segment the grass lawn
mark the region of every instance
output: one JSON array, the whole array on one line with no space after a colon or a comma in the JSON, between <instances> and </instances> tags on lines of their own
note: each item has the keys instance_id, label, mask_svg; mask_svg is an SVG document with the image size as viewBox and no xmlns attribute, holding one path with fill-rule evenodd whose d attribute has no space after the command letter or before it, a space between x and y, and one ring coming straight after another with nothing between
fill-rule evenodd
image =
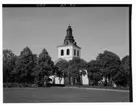
<instances>
[{"instance_id":1,"label":"grass lawn","mask_svg":"<svg viewBox=\"0 0 136 105\"><path fill-rule=\"evenodd\" d=\"M129 92L112 91L98 90L85 89L73 88L67 88L59 87L61 88L55 87L52 87L48 88L4 88L3 91L3 102L6 103L35 103L52 102L128 102L129 100Z\"/></svg>"}]
</instances>

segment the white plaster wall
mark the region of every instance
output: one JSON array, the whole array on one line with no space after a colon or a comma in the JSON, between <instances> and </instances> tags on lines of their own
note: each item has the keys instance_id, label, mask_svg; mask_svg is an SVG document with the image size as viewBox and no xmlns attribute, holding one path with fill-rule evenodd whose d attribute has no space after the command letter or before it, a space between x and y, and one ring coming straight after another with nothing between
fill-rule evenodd
<instances>
[{"instance_id":1,"label":"white plaster wall","mask_svg":"<svg viewBox=\"0 0 136 105\"><path fill-rule=\"evenodd\" d=\"M64 78L62 78L61 83L62 84L64 84Z\"/></svg>"},{"instance_id":2,"label":"white plaster wall","mask_svg":"<svg viewBox=\"0 0 136 105\"><path fill-rule=\"evenodd\" d=\"M72 60L73 56L73 46L66 46L62 47L58 47L58 58L62 58L68 60L66 61L71 60ZM65 55L61 56L61 52L62 48L64 50L64 54ZM68 48L70 50L70 54L68 55L66 54L67 50Z\"/></svg>"},{"instance_id":3,"label":"white plaster wall","mask_svg":"<svg viewBox=\"0 0 136 105\"><path fill-rule=\"evenodd\" d=\"M77 51L79 51L79 56L78 57L82 56L81 55L81 50L78 48L74 46L70 45L71 46L66 46L58 47L58 58L66 59L67 61L72 60L73 57L77 57ZM62 48L64 50L64 54L65 55L61 56L61 52ZM68 48L70 50L70 54L68 55L66 54L67 50ZM74 49L76 49L76 55L74 55Z\"/></svg>"},{"instance_id":4,"label":"white plaster wall","mask_svg":"<svg viewBox=\"0 0 136 105\"><path fill-rule=\"evenodd\" d=\"M63 79L62 77L60 82L59 78L60 80L60 77L54 76L56 75L52 75L48 78L52 79L52 81L50 81L50 83L53 83L53 79L54 81L55 79L55 84L64 84L64 77Z\"/></svg>"},{"instance_id":5,"label":"white plaster wall","mask_svg":"<svg viewBox=\"0 0 136 105\"><path fill-rule=\"evenodd\" d=\"M82 75L82 84L85 85L89 85L89 81L88 74L87 70L83 70L87 73L84 75ZM80 71L81 71L81 70L80 69Z\"/></svg>"},{"instance_id":6,"label":"white plaster wall","mask_svg":"<svg viewBox=\"0 0 136 105\"><path fill-rule=\"evenodd\" d=\"M55 84L59 84L59 78L57 77L55 77Z\"/></svg>"},{"instance_id":7,"label":"white plaster wall","mask_svg":"<svg viewBox=\"0 0 136 105\"><path fill-rule=\"evenodd\" d=\"M59 78L60 77L55 77L55 84L64 84L64 78L61 78L61 82Z\"/></svg>"},{"instance_id":8,"label":"white plaster wall","mask_svg":"<svg viewBox=\"0 0 136 105\"><path fill-rule=\"evenodd\" d=\"M89 85L89 80L87 76L85 75L86 76L82 75L82 84L85 85Z\"/></svg>"},{"instance_id":9,"label":"white plaster wall","mask_svg":"<svg viewBox=\"0 0 136 105\"><path fill-rule=\"evenodd\" d=\"M77 52L78 50L79 52L79 56L78 57L81 57L81 50L79 48L75 47L73 47L73 57L77 57ZM76 51L76 55L74 55L74 48Z\"/></svg>"},{"instance_id":10,"label":"white plaster wall","mask_svg":"<svg viewBox=\"0 0 136 105\"><path fill-rule=\"evenodd\" d=\"M52 75L48 77L53 81L49 81L51 82L49 83L53 83L54 78L56 77L53 75Z\"/></svg>"}]
</instances>

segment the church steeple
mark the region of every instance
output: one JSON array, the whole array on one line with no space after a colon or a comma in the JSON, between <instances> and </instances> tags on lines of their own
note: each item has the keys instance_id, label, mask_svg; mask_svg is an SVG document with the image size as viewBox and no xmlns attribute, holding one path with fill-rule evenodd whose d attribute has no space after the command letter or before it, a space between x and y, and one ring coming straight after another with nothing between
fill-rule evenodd
<instances>
[{"instance_id":1,"label":"church steeple","mask_svg":"<svg viewBox=\"0 0 136 105\"><path fill-rule=\"evenodd\" d=\"M67 36L72 36L72 29L70 25L69 23L69 25L66 31L67 31Z\"/></svg>"},{"instance_id":2,"label":"church steeple","mask_svg":"<svg viewBox=\"0 0 136 105\"><path fill-rule=\"evenodd\" d=\"M70 25L69 25L66 31L66 36L64 40L64 45L73 44L75 44L75 41L72 33L72 29Z\"/></svg>"},{"instance_id":3,"label":"church steeple","mask_svg":"<svg viewBox=\"0 0 136 105\"><path fill-rule=\"evenodd\" d=\"M81 52L81 47L79 47L76 43L72 33L72 29L70 25L69 25L66 31L66 35L64 41L62 45L58 46L58 58L61 59L59 58L64 59L68 61L71 60L75 57L79 57L79 59L81 54L80 50Z\"/></svg>"}]
</instances>

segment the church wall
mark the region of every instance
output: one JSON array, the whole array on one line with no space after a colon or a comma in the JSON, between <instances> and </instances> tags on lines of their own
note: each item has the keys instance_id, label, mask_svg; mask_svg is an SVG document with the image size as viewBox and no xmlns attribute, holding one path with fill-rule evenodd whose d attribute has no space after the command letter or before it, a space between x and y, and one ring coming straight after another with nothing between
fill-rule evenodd
<instances>
[{"instance_id":1,"label":"church wall","mask_svg":"<svg viewBox=\"0 0 136 105\"><path fill-rule=\"evenodd\" d=\"M84 76L82 73L82 85L89 85L89 81L88 74L87 70L83 69L85 70L80 70L80 72L85 71L86 73Z\"/></svg>"},{"instance_id":2,"label":"church wall","mask_svg":"<svg viewBox=\"0 0 136 105\"><path fill-rule=\"evenodd\" d=\"M55 75L51 75L49 78L53 81L50 81L51 84L55 83L56 84L64 84L64 77L61 78Z\"/></svg>"},{"instance_id":3,"label":"church wall","mask_svg":"<svg viewBox=\"0 0 136 105\"><path fill-rule=\"evenodd\" d=\"M64 78L56 77L55 78L55 84L64 84Z\"/></svg>"},{"instance_id":4,"label":"church wall","mask_svg":"<svg viewBox=\"0 0 136 105\"><path fill-rule=\"evenodd\" d=\"M58 58L62 58L68 60L72 60L73 56L73 46L65 46L63 47L59 47L58 50ZM61 56L61 52L62 48L64 50L64 54L65 55ZM67 51L68 48L70 50L70 54L68 56L66 52Z\"/></svg>"},{"instance_id":5,"label":"church wall","mask_svg":"<svg viewBox=\"0 0 136 105\"><path fill-rule=\"evenodd\" d=\"M75 47L73 47L73 57L77 57L77 51L79 51L79 57L81 57L81 50L79 48ZM74 55L74 48L76 51L76 55Z\"/></svg>"},{"instance_id":6,"label":"church wall","mask_svg":"<svg viewBox=\"0 0 136 105\"><path fill-rule=\"evenodd\" d=\"M89 85L89 80L87 75L83 76L85 75L82 75L82 84L85 85Z\"/></svg>"}]
</instances>

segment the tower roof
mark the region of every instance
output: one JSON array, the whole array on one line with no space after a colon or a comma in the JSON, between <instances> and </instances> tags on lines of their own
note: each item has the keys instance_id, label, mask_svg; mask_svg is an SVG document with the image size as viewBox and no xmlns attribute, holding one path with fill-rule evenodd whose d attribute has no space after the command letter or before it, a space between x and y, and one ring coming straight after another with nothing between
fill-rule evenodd
<instances>
[{"instance_id":1,"label":"tower roof","mask_svg":"<svg viewBox=\"0 0 136 105\"><path fill-rule=\"evenodd\" d=\"M70 25L69 25L66 31L66 36L64 40L64 43L65 45L72 44L75 42L74 38L72 34L72 29Z\"/></svg>"},{"instance_id":2,"label":"tower roof","mask_svg":"<svg viewBox=\"0 0 136 105\"><path fill-rule=\"evenodd\" d=\"M72 31L73 31L70 25L70 23L66 31L66 35L64 40L63 45L60 46L63 46L72 45L76 47L80 48L77 44L73 36ZM60 47L59 45L58 47Z\"/></svg>"}]
</instances>

